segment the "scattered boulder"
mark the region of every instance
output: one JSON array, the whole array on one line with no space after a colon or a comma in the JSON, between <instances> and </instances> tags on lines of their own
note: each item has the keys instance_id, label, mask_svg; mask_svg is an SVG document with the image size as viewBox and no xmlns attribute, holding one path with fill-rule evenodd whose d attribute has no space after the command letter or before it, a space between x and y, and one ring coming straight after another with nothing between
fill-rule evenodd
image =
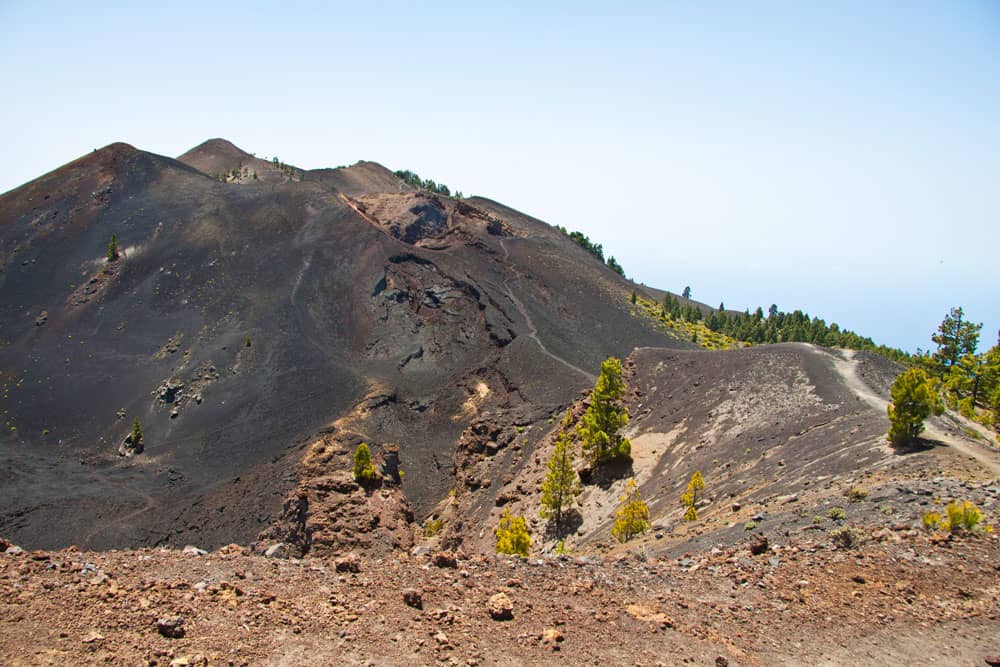
<instances>
[{"instance_id":1,"label":"scattered boulder","mask_svg":"<svg viewBox=\"0 0 1000 667\"><path fill-rule=\"evenodd\" d=\"M990 667L1000 667L1000 654L996 654L994 655L986 656L984 659L985 663Z\"/></svg>"},{"instance_id":2,"label":"scattered boulder","mask_svg":"<svg viewBox=\"0 0 1000 667\"><path fill-rule=\"evenodd\" d=\"M232 543L219 548L216 553L221 556L236 556L245 554L247 551L243 546L233 543Z\"/></svg>"},{"instance_id":3,"label":"scattered boulder","mask_svg":"<svg viewBox=\"0 0 1000 667\"><path fill-rule=\"evenodd\" d=\"M192 545L187 545L182 549L182 553L186 555L201 556L206 555L208 552L205 550Z\"/></svg>"},{"instance_id":4,"label":"scattered boulder","mask_svg":"<svg viewBox=\"0 0 1000 667\"><path fill-rule=\"evenodd\" d=\"M513 603L506 594L501 592L494 595L489 599L487 606L487 610L490 616L493 620L502 621L513 619Z\"/></svg>"},{"instance_id":5,"label":"scattered boulder","mask_svg":"<svg viewBox=\"0 0 1000 667\"><path fill-rule=\"evenodd\" d=\"M407 588L402 591L402 597L405 604L416 609L423 609L423 601L421 592L412 588Z\"/></svg>"},{"instance_id":6,"label":"scattered boulder","mask_svg":"<svg viewBox=\"0 0 1000 667\"><path fill-rule=\"evenodd\" d=\"M728 659L723 656L717 656L715 660L715 667L728 667L729 664Z\"/></svg>"},{"instance_id":7,"label":"scattered boulder","mask_svg":"<svg viewBox=\"0 0 1000 667\"><path fill-rule=\"evenodd\" d=\"M179 381L165 381L156 391L157 398L164 404L173 404L179 400L183 391L185 384Z\"/></svg>"},{"instance_id":8,"label":"scattered boulder","mask_svg":"<svg viewBox=\"0 0 1000 667\"><path fill-rule=\"evenodd\" d=\"M626 606L626 612L631 616L637 620L658 625L663 628L671 628L675 626L673 620L663 613L654 608L639 604L634 604Z\"/></svg>"},{"instance_id":9,"label":"scattered boulder","mask_svg":"<svg viewBox=\"0 0 1000 667\"><path fill-rule=\"evenodd\" d=\"M752 555L760 555L766 553L769 548L769 543L766 536L759 534L752 539L749 547Z\"/></svg>"},{"instance_id":10,"label":"scattered boulder","mask_svg":"<svg viewBox=\"0 0 1000 667\"><path fill-rule=\"evenodd\" d=\"M434 554L432 558L432 561L434 565L440 568L457 568L458 564L457 557L451 551L441 551Z\"/></svg>"},{"instance_id":11,"label":"scattered boulder","mask_svg":"<svg viewBox=\"0 0 1000 667\"><path fill-rule=\"evenodd\" d=\"M185 636L184 619L178 615L174 617L167 617L161 618L156 621L156 627L158 632L163 636L169 638L181 638Z\"/></svg>"},{"instance_id":12,"label":"scattered boulder","mask_svg":"<svg viewBox=\"0 0 1000 667\"><path fill-rule=\"evenodd\" d=\"M126 457L130 457L143 452L144 446L141 440L137 443L133 443L132 433L129 433L124 439L119 446L118 451L119 456Z\"/></svg>"},{"instance_id":13,"label":"scattered boulder","mask_svg":"<svg viewBox=\"0 0 1000 667\"><path fill-rule=\"evenodd\" d=\"M346 572L357 573L361 571L361 559L356 553L352 552L335 560L335 568L337 572Z\"/></svg>"},{"instance_id":14,"label":"scattered boulder","mask_svg":"<svg viewBox=\"0 0 1000 667\"><path fill-rule=\"evenodd\" d=\"M264 552L265 557L272 558L283 558L281 559L289 558L290 554L290 550L287 544L279 542L268 547Z\"/></svg>"},{"instance_id":15,"label":"scattered boulder","mask_svg":"<svg viewBox=\"0 0 1000 667\"><path fill-rule=\"evenodd\" d=\"M541 636L543 643L547 644L554 650L559 650L559 644L563 642L565 638L563 633L558 628L545 628L542 633Z\"/></svg>"}]
</instances>

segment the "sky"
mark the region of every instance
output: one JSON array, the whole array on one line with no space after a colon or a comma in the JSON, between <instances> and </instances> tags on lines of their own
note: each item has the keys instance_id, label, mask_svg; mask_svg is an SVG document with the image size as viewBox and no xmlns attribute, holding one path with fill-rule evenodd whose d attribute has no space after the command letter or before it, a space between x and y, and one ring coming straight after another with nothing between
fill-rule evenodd
<instances>
[{"instance_id":1,"label":"sky","mask_svg":"<svg viewBox=\"0 0 1000 667\"><path fill-rule=\"evenodd\" d=\"M992 0L931 2L747 2L491 3L372 2L278 3L65 3L0 1L0 137L6 153L0 164L0 193L116 140L173 157L211 137L225 137L247 151L310 169L374 160L392 169L406 168L468 194L485 195L543 220L588 234L638 282L679 292L689 285L695 299L729 308L797 308L904 350L933 347L929 337L952 305L984 325L981 350L995 343L1000 324L1000 4Z\"/></svg>"}]
</instances>

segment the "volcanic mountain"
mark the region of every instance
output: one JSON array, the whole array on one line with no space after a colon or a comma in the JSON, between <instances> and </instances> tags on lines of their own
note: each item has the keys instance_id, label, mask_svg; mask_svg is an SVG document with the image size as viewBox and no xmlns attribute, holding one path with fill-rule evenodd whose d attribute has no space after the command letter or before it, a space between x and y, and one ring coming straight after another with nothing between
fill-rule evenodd
<instances>
[{"instance_id":1,"label":"volcanic mountain","mask_svg":"<svg viewBox=\"0 0 1000 667\"><path fill-rule=\"evenodd\" d=\"M691 342L630 313L630 284L552 227L485 198L456 199L416 190L376 163L310 171L258 159L225 141L215 138L172 160L117 142L0 196L0 376L4 425L0 449L0 532L26 544L53 548L71 543L100 547L196 542L208 546L251 541L283 514L286 500L301 484L304 449L323 434L338 458L313 471L320 476L345 463L343 453L361 441L398 447L406 501L419 518L447 496L457 483L452 456L464 431L491 412L509 429L550 418L592 385L602 359L643 346L692 348ZM144 452L127 458L118 454L137 417L144 432ZM109 261L108 245L114 235L119 253ZM514 462L490 473L499 479Z\"/></svg>"},{"instance_id":2,"label":"volcanic mountain","mask_svg":"<svg viewBox=\"0 0 1000 667\"><path fill-rule=\"evenodd\" d=\"M197 544L211 549L231 542L320 554L357 546L376 553L413 546L425 532L442 544L491 551L492 529L504 508L526 515L542 549L554 549L558 538L585 549L610 550L614 507L627 479L635 479L650 503L656 534L679 532L651 549L682 549L708 530L714 540L736 541L768 502L793 498L783 514L801 520L800 497L820 507L857 479L926 465L926 456L901 460L884 444L886 391L900 367L875 355L789 344L709 352L642 311L665 294L627 281L559 230L484 197L453 198L413 187L376 162L314 171L262 159L215 138L174 159L112 143L0 197L0 377L4 426L0 440L0 534L31 547L55 548L73 544L94 548ZM540 483L556 429L567 408L579 417L603 359L625 356L633 458L624 468L585 485L572 535L552 536L538 517ZM973 456L978 475L1000 472L996 452L962 435L971 427L955 416L931 430L950 451ZM696 533L683 530L677 499L694 469L713 480ZM387 483L374 492L360 488L351 475L352 453L368 442ZM143 429L142 448L130 442L136 419Z\"/></svg>"}]
</instances>

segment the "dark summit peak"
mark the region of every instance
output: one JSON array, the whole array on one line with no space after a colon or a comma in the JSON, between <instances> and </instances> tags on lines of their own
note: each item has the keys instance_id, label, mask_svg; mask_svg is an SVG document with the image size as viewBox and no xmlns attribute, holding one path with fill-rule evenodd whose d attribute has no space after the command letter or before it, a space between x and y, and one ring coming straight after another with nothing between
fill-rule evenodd
<instances>
[{"instance_id":1,"label":"dark summit peak","mask_svg":"<svg viewBox=\"0 0 1000 667\"><path fill-rule=\"evenodd\" d=\"M251 154L243 150L228 140L221 138L211 138L191 149L177 159L184 162L197 157L203 157L212 156L240 160L238 159L249 160L253 158Z\"/></svg>"},{"instance_id":2,"label":"dark summit peak","mask_svg":"<svg viewBox=\"0 0 1000 667\"><path fill-rule=\"evenodd\" d=\"M98 153L127 154L134 154L139 152L139 150L130 144L118 141L120 142L114 142L96 151Z\"/></svg>"}]
</instances>

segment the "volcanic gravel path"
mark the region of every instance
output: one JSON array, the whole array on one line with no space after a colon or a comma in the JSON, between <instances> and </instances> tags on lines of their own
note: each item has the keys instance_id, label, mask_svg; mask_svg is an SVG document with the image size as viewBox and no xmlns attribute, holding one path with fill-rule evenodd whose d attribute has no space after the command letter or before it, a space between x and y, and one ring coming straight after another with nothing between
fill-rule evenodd
<instances>
[{"instance_id":1,"label":"volcanic gravel path","mask_svg":"<svg viewBox=\"0 0 1000 667\"><path fill-rule=\"evenodd\" d=\"M924 439L936 441L953 448L961 453L974 458L994 474L1000 477L1000 453L977 442L965 438L948 428L947 422L941 418L927 419ZM835 367L842 377L847 386L861 398L876 408L884 412L890 403L873 391L860 377L857 372L858 364L855 350L840 350L841 358L835 360Z\"/></svg>"},{"instance_id":2,"label":"volcanic gravel path","mask_svg":"<svg viewBox=\"0 0 1000 667\"><path fill-rule=\"evenodd\" d=\"M522 302L514 293L508 281L504 280L503 284L506 294L522 316L529 329L528 336L536 342L542 353L585 377L591 382L596 382L597 377L553 353L548 349L538 336L538 330L527 310ZM517 269L510 262L510 254L504 242L501 238L499 242L504 252L504 261L508 263L511 269L518 275Z\"/></svg>"}]
</instances>

